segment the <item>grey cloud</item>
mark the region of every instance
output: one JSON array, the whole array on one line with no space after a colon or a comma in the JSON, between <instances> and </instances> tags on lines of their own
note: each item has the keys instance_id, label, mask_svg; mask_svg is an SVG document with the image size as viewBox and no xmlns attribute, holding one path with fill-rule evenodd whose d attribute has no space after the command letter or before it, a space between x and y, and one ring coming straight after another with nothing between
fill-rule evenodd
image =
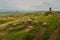
<instances>
[{"instance_id":1,"label":"grey cloud","mask_svg":"<svg viewBox=\"0 0 60 40\"><path fill-rule=\"evenodd\" d=\"M34 9L41 9L45 10L50 7L54 8L55 10L57 8L58 9L59 11L60 9L59 9L58 8L59 8L60 8L60 3L59 0L0 0L0 8L5 9L19 9L17 10L21 9L25 10L26 8L27 10Z\"/></svg>"}]
</instances>

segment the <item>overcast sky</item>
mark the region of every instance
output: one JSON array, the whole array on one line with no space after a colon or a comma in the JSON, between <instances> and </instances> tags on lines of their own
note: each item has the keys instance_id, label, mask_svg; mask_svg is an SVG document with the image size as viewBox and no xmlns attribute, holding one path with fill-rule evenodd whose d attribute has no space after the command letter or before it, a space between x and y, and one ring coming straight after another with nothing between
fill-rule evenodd
<instances>
[{"instance_id":1,"label":"overcast sky","mask_svg":"<svg viewBox=\"0 0 60 40\"><path fill-rule=\"evenodd\" d=\"M59 10L60 12L60 0L0 0L0 9L11 10L12 9L16 10L14 9L21 10L48 10L49 7L52 7L54 11L55 10Z\"/></svg>"}]
</instances>

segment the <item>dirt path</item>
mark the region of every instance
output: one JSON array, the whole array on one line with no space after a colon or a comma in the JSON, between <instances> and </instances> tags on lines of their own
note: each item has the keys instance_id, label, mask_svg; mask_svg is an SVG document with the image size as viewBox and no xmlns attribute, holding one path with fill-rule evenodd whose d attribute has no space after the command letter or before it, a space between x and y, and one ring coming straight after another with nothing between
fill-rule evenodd
<instances>
[{"instance_id":1,"label":"dirt path","mask_svg":"<svg viewBox=\"0 0 60 40\"><path fill-rule=\"evenodd\" d=\"M47 40L56 40L57 39L58 31L59 33L59 28L58 28L51 34L51 35L49 39ZM60 23L60 17L58 17L58 23ZM60 24L57 24L57 26L59 27Z\"/></svg>"},{"instance_id":2,"label":"dirt path","mask_svg":"<svg viewBox=\"0 0 60 40\"><path fill-rule=\"evenodd\" d=\"M45 31L45 27L40 27L40 31L36 32L34 36L33 40L37 40L42 37L42 36Z\"/></svg>"},{"instance_id":3,"label":"dirt path","mask_svg":"<svg viewBox=\"0 0 60 40\"><path fill-rule=\"evenodd\" d=\"M53 32L48 40L56 40L59 30L59 28L58 28Z\"/></svg>"}]
</instances>

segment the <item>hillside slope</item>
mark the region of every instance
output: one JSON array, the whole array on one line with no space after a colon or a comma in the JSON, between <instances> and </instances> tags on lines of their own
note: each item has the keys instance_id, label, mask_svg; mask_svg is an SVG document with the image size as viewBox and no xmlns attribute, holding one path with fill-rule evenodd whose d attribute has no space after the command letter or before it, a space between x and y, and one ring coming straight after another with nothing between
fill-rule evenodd
<instances>
[{"instance_id":1,"label":"hillside slope","mask_svg":"<svg viewBox=\"0 0 60 40\"><path fill-rule=\"evenodd\" d=\"M60 38L59 34L60 36L60 14L58 13L46 15L47 14L34 13L30 13L32 14L24 14L15 16L11 15L13 16L6 16L0 17L0 23L1 21L0 26L0 40L59 40ZM5 22L4 23L4 21L5 21Z\"/></svg>"}]
</instances>

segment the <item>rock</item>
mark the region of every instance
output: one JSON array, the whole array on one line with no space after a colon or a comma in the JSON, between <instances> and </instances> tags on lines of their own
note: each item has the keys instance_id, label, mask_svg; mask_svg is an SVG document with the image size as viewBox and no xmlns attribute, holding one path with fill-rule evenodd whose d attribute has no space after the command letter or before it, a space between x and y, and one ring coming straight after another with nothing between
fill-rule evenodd
<instances>
[{"instance_id":1,"label":"rock","mask_svg":"<svg viewBox=\"0 0 60 40\"><path fill-rule=\"evenodd\" d=\"M28 19L27 21L32 21L32 19Z\"/></svg>"},{"instance_id":2,"label":"rock","mask_svg":"<svg viewBox=\"0 0 60 40\"><path fill-rule=\"evenodd\" d=\"M45 22L41 24L43 25L41 26L46 26L48 24Z\"/></svg>"},{"instance_id":3,"label":"rock","mask_svg":"<svg viewBox=\"0 0 60 40\"><path fill-rule=\"evenodd\" d=\"M31 29L33 27L31 26L27 26Z\"/></svg>"}]
</instances>

